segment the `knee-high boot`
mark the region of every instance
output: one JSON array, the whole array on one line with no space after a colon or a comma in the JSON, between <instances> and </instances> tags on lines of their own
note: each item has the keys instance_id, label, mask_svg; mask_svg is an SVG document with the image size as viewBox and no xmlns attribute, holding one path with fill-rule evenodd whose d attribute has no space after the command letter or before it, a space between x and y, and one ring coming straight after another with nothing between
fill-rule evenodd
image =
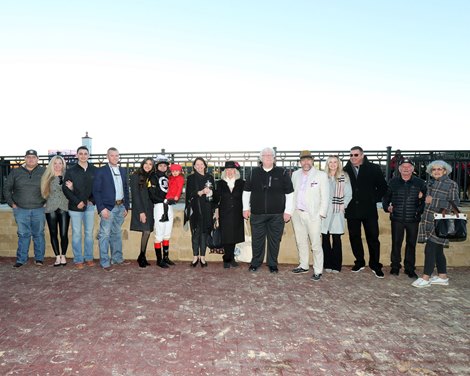
<instances>
[{"instance_id":1,"label":"knee-high boot","mask_svg":"<svg viewBox=\"0 0 470 376\"><path fill-rule=\"evenodd\" d=\"M154 243L154 247L156 255L157 260L156 265L162 268L169 268L169 267L165 261L163 260L162 256L161 243Z\"/></svg>"},{"instance_id":2,"label":"knee-high boot","mask_svg":"<svg viewBox=\"0 0 470 376\"><path fill-rule=\"evenodd\" d=\"M166 264L171 265L175 265L175 263L169 259L169 240L163 240L163 256L164 254L163 260L164 260Z\"/></svg>"}]
</instances>

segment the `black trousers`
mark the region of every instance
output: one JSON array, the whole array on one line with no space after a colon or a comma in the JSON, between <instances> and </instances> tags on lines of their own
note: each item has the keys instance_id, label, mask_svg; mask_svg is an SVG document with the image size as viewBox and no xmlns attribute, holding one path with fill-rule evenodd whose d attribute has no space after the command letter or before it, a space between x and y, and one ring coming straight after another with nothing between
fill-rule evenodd
<instances>
[{"instance_id":1,"label":"black trousers","mask_svg":"<svg viewBox=\"0 0 470 376\"><path fill-rule=\"evenodd\" d=\"M365 266L364 251L361 235L361 225L363 225L366 237L366 239L369 251L369 267L374 270L381 269L383 265L379 262L380 258L380 251L379 230L378 219L347 219L347 222L350 242L353 254L355 257L355 265L361 267Z\"/></svg>"},{"instance_id":2,"label":"black trousers","mask_svg":"<svg viewBox=\"0 0 470 376\"><path fill-rule=\"evenodd\" d=\"M322 234L322 247L324 255L324 269L330 269L334 270L341 271L342 261L342 247L341 234ZM330 241L332 237L332 242Z\"/></svg>"},{"instance_id":3,"label":"black trousers","mask_svg":"<svg viewBox=\"0 0 470 376\"><path fill-rule=\"evenodd\" d=\"M53 251L56 256L62 255L66 255L67 250L69 241L68 240L68 233L70 218L68 211L64 211L58 208L56 211L49 213L45 214L49 230L51 243ZM59 231L60 233L60 248L58 239ZM61 254L60 250L63 252Z\"/></svg>"},{"instance_id":4,"label":"black trousers","mask_svg":"<svg viewBox=\"0 0 470 376\"><path fill-rule=\"evenodd\" d=\"M424 253L425 251L424 269L423 274L431 276L433 272L436 266L438 274L447 274L446 267L446 258L444 254L444 249L443 245L432 242L428 240L426 243Z\"/></svg>"},{"instance_id":5,"label":"black trousers","mask_svg":"<svg viewBox=\"0 0 470 376\"><path fill-rule=\"evenodd\" d=\"M223 262L225 262L229 263L234 260L234 253L235 245L237 244L225 244L223 245L224 251L223 258Z\"/></svg>"},{"instance_id":6,"label":"black trousers","mask_svg":"<svg viewBox=\"0 0 470 376\"><path fill-rule=\"evenodd\" d=\"M395 269L401 269L401 248L406 232L404 267L405 271L415 271L416 247L419 223L418 222L408 223L404 223L396 221L392 221L391 224L392 248L391 255L391 267Z\"/></svg>"},{"instance_id":7,"label":"black trousers","mask_svg":"<svg viewBox=\"0 0 470 376\"><path fill-rule=\"evenodd\" d=\"M271 267L277 267L280 244L285 224L284 221L283 213L279 214L252 214L250 218L252 237L252 250L253 254L252 258L251 265L258 268L263 262L265 254L266 244L267 239L267 264Z\"/></svg>"},{"instance_id":8,"label":"black trousers","mask_svg":"<svg viewBox=\"0 0 470 376\"><path fill-rule=\"evenodd\" d=\"M201 227L197 227L193 229L192 230L192 242L193 256L200 256L198 255L205 257L207 245L207 233L203 233L201 229Z\"/></svg>"}]
</instances>

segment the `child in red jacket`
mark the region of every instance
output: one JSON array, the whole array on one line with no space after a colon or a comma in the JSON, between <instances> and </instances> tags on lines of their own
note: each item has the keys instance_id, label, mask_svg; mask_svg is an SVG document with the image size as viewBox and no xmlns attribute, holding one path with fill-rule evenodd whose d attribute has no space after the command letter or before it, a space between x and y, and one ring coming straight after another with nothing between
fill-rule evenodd
<instances>
[{"instance_id":1,"label":"child in red jacket","mask_svg":"<svg viewBox=\"0 0 470 376\"><path fill-rule=\"evenodd\" d=\"M184 184L184 177L182 173L182 166L178 164L170 164L170 172L171 174L168 179L168 191L166 195L166 199L164 201L164 213L161 218L159 222L165 222L169 220L168 215L168 205L174 205L178 201L181 196L182 191Z\"/></svg>"}]
</instances>

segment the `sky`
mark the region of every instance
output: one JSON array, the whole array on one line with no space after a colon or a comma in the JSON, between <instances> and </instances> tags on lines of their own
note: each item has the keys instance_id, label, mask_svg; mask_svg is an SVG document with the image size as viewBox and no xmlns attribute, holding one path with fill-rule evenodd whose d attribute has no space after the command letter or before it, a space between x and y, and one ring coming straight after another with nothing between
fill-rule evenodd
<instances>
[{"instance_id":1,"label":"sky","mask_svg":"<svg viewBox=\"0 0 470 376\"><path fill-rule=\"evenodd\" d=\"M167 152L204 151L257 151L269 145L285 151L304 150L347 150L354 145L360 145L366 150L382 150L389 146L406 150L470 150L470 1L466 0L324 0L246 0L102 1L0 0L0 155L23 155L26 149L35 148L41 155L53 150L76 149L87 131L93 142L93 153L105 153L109 146L117 147L122 153L155 152L164 148Z\"/></svg>"}]
</instances>

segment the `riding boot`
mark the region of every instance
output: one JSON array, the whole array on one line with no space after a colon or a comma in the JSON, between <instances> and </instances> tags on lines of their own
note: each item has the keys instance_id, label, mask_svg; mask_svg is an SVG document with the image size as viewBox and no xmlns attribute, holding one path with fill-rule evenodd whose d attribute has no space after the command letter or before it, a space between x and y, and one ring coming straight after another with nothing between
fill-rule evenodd
<instances>
[{"instance_id":1,"label":"riding boot","mask_svg":"<svg viewBox=\"0 0 470 376\"><path fill-rule=\"evenodd\" d=\"M169 267L163 259L162 257L161 244L162 243L155 243L155 251L157 260L156 265L162 268L169 268Z\"/></svg>"},{"instance_id":2,"label":"riding boot","mask_svg":"<svg viewBox=\"0 0 470 376\"><path fill-rule=\"evenodd\" d=\"M175 265L175 263L169 259L169 240L163 240L163 250L164 258L163 258L166 264L171 265Z\"/></svg>"}]
</instances>

